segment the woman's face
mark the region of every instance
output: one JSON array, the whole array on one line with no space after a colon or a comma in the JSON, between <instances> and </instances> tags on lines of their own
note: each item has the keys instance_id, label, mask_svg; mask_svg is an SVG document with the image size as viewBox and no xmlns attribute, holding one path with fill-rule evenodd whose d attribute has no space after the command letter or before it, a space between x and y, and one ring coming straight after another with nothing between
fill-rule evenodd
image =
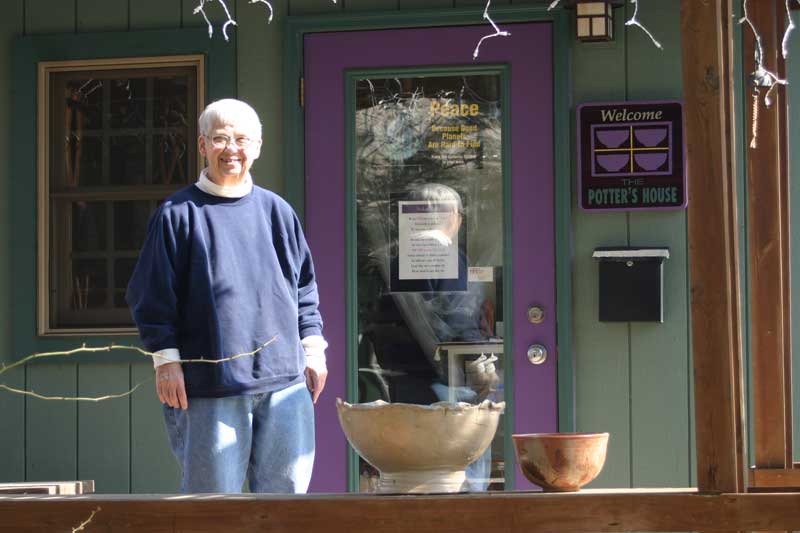
<instances>
[{"instance_id":1,"label":"woman's face","mask_svg":"<svg viewBox=\"0 0 800 533\"><path fill-rule=\"evenodd\" d=\"M260 154L261 140L255 139L253 134L248 128L242 128L232 125L218 125L206 135L201 135L198 140L199 151L208 161L207 176L215 183L219 185L235 185L242 180Z\"/></svg>"}]
</instances>

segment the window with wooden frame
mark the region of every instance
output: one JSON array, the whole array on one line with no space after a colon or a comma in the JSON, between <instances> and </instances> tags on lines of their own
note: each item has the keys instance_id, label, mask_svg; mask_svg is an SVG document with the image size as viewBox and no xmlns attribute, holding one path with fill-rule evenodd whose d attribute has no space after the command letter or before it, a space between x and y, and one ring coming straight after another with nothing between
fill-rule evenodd
<instances>
[{"instance_id":1,"label":"window with wooden frame","mask_svg":"<svg viewBox=\"0 0 800 533\"><path fill-rule=\"evenodd\" d=\"M125 301L125 291L144 239L150 215L165 197L195 180L198 173L197 117L204 98L203 55L149 58L47 62L39 63L38 130L38 334L130 334L136 330Z\"/></svg>"}]
</instances>

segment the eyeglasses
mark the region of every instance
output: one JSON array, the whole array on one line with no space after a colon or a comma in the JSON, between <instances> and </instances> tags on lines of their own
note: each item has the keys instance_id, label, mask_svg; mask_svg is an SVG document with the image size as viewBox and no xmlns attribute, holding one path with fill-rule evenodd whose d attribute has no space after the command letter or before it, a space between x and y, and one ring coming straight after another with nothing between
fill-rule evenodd
<instances>
[{"instance_id":1,"label":"eyeglasses","mask_svg":"<svg viewBox=\"0 0 800 533\"><path fill-rule=\"evenodd\" d=\"M215 148L226 148L230 143L241 149L245 149L251 145L255 140L245 136L238 136L234 138L231 138L226 135L216 135L212 136L206 136L211 140L212 144Z\"/></svg>"}]
</instances>

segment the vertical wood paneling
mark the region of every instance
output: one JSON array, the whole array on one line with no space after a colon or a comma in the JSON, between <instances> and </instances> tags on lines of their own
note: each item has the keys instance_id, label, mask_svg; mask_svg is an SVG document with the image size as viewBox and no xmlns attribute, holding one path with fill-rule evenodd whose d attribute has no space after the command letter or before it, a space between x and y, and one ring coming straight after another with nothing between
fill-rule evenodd
<instances>
[{"instance_id":1,"label":"vertical wood paneling","mask_svg":"<svg viewBox=\"0 0 800 533\"><path fill-rule=\"evenodd\" d=\"M598 267L591 255L596 246L628 245L627 220L625 213L616 214L586 213L575 207L573 217L574 238L573 277L576 385L576 423L578 431L607 431L611 434L607 459L603 471L593 485L605 487L628 487L631 479L630 462L631 451L630 404L630 362L627 324L603 323L598 322ZM573 44L573 103L622 100L625 95L625 40L619 18L616 29L619 39L612 43L596 44Z\"/></svg>"},{"instance_id":2,"label":"vertical wood paneling","mask_svg":"<svg viewBox=\"0 0 800 533\"><path fill-rule=\"evenodd\" d=\"M342 2L341 0L334 4L331 0L289 0L289 14L293 16L299 15L322 14L333 14L343 11Z\"/></svg>"},{"instance_id":3,"label":"vertical wood paneling","mask_svg":"<svg viewBox=\"0 0 800 533\"><path fill-rule=\"evenodd\" d=\"M123 31L128 29L128 0L103 0L101 3L93 0L76 0L77 22L77 32L98 31Z\"/></svg>"},{"instance_id":4,"label":"vertical wood paneling","mask_svg":"<svg viewBox=\"0 0 800 533\"><path fill-rule=\"evenodd\" d=\"M129 493L130 463L130 399L126 397L98 402L82 402L78 404L78 479L94 479L96 493ZM127 392L130 388L130 364L81 364L78 368L78 394L83 397L97 397Z\"/></svg>"},{"instance_id":5,"label":"vertical wood paneling","mask_svg":"<svg viewBox=\"0 0 800 533\"><path fill-rule=\"evenodd\" d=\"M25 399L22 395L18 395L4 390L0 390L0 482L25 481ZM17 389L23 390L25 386L25 369L19 367L0 376L0 382Z\"/></svg>"},{"instance_id":6,"label":"vertical wood paneling","mask_svg":"<svg viewBox=\"0 0 800 533\"><path fill-rule=\"evenodd\" d=\"M670 248L670 258L664 264L665 323L632 323L631 328L631 414L633 487L669 487L688 486L690 479L689 395L688 292L688 258L686 246L686 211L668 212L630 213L631 244L638 246L664 246ZM664 46L664 50L658 50L644 33L635 27L628 30L628 97L633 100L651 100L680 98L682 82L680 43L680 2L676 0L641 0L640 5L640 19Z\"/></svg>"},{"instance_id":7,"label":"vertical wood paneling","mask_svg":"<svg viewBox=\"0 0 800 533\"><path fill-rule=\"evenodd\" d=\"M180 477L177 463L171 452L164 425L163 414L152 379L154 373L151 362L136 363L131 366L132 384L144 382L131 397L131 447L130 451L131 493L173 493L179 491Z\"/></svg>"},{"instance_id":8,"label":"vertical wood paneling","mask_svg":"<svg viewBox=\"0 0 800 533\"><path fill-rule=\"evenodd\" d=\"M262 122L262 131L263 143L259 159L254 163L253 174L256 183L279 194L283 193L283 143L279 142L282 136L283 114L283 101L282 84L284 24L280 23L288 14L288 0L279 0L272 3L275 10L273 22L268 24L268 11L263 4L253 5L247 0L238 0L237 9L239 20L237 48L238 78L238 96L252 105L257 111ZM289 179L301 179L301 176L290 176Z\"/></svg>"},{"instance_id":9,"label":"vertical wood paneling","mask_svg":"<svg viewBox=\"0 0 800 533\"><path fill-rule=\"evenodd\" d=\"M181 16L182 0L130 0L130 27L131 31L143 29L166 28L179 28L181 25Z\"/></svg>"},{"instance_id":10,"label":"vertical wood paneling","mask_svg":"<svg viewBox=\"0 0 800 533\"><path fill-rule=\"evenodd\" d=\"M478 7L482 8L486 6L487 0L454 0L454 6L459 8L470 7ZM512 2L509 0L492 0L490 8L490 15L491 13L491 7L494 6L508 5Z\"/></svg>"},{"instance_id":11,"label":"vertical wood paneling","mask_svg":"<svg viewBox=\"0 0 800 533\"><path fill-rule=\"evenodd\" d=\"M353 12L360 11L391 11L399 9L398 0L343 0L345 11Z\"/></svg>"},{"instance_id":12,"label":"vertical wood paneling","mask_svg":"<svg viewBox=\"0 0 800 533\"><path fill-rule=\"evenodd\" d=\"M27 34L44 33L66 33L75 31L76 25L75 0L60 0L55 2L52 0L26 0L25 5L25 30Z\"/></svg>"},{"instance_id":13,"label":"vertical wood paneling","mask_svg":"<svg viewBox=\"0 0 800 533\"><path fill-rule=\"evenodd\" d=\"M25 397L5 391L0 391L0 481L23 481L25 476ZM12 283L8 260L2 260L0 264L0 364L10 364L15 358L11 350L12 319L14 306L10 295ZM12 37L23 33L23 0L14 0L6 3L3 7L3 15L0 20L0 72L11 73ZM3 165L0 169L0 239L0 251L9 250L12 219L10 215L12 198L8 165ZM0 109L0 123L6 127L0 127L0 157L4 162L11 159L11 132L10 128L12 100L7 97ZM0 375L0 382L15 388L21 389L25 387L25 368L18 368ZM0 91L7 95L11 93L9 75L0 76Z\"/></svg>"},{"instance_id":14,"label":"vertical wood paneling","mask_svg":"<svg viewBox=\"0 0 800 533\"><path fill-rule=\"evenodd\" d=\"M398 0L400 10L446 8L453 7L454 0Z\"/></svg>"},{"instance_id":15,"label":"vertical wood paneling","mask_svg":"<svg viewBox=\"0 0 800 533\"><path fill-rule=\"evenodd\" d=\"M71 480L77 477L77 407L74 401L48 401L31 398L26 401L26 416L27 480L32 481L55 480ZM28 366L27 370L29 390L48 396L74 397L76 393L76 364L42 364Z\"/></svg>"}]
</instances>

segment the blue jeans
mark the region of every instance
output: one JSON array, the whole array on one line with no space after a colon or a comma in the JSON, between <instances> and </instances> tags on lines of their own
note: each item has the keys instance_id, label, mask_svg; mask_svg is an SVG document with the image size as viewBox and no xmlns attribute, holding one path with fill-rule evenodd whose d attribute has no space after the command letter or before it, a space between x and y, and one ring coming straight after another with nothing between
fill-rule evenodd
<instances>
[{"instance_id":1,"label":"blue jeans","mask_svg":"<svg viewBox=\"0 0 800 533\"><path fill-rule=\"evenodd\" d=\"M239 493L247 477L251 492L306 493L310 481L315 451L314 418L313 402L304 381L285 389L268 393L218 398L189 398L189 408L185 411L164 405L164 412L167 431L172 449L182 469L181 493Z\"/></svg>"}]
</instances>

